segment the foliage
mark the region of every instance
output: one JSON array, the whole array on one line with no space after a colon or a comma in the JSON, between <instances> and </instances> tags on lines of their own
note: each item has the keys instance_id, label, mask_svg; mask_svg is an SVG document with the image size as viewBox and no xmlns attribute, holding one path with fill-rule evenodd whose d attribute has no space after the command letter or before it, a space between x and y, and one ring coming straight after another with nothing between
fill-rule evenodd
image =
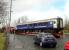
<instances>
[{"instance_id":1,"label":"foliage","mask_svg":"<svg viewBox=\"0 0 69 50\"><path fill-rule=\"evenodd\" d=\"M0 0L0 24L2 24L2 27L5 22L6 17L8 13L7 8L7 4L4 0Z\"/></svg>"}]
</instances>

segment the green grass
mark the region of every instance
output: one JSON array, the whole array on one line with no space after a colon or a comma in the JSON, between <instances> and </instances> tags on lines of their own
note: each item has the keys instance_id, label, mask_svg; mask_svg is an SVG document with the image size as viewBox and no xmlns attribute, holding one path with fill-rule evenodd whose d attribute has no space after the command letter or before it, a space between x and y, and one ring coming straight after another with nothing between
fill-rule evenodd
<instances>
[{"instance_id":1,"label":"green grass","mask_svg":"<svg viewBox=\"0 0 69 50\"><path fill-rule=\"evenodd\" d=\"M64 34L69 34L69 32L64 32Z\"/></svg>"},{"instance_id":2,"label":"green grass","mask_svg":"<svg viewBox=\"0 0 69 50\"><path fill-rule=\"evenodd\" d=\"M5 42L6 38L5 39L4 33L0 33L0 50L3 50L5 46Z\"/></svg>"}]
</instances>

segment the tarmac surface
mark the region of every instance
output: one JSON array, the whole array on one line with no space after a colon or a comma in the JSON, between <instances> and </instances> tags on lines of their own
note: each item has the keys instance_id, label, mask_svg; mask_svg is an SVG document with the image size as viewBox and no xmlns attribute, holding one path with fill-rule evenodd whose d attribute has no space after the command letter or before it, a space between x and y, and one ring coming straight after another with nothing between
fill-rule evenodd
<instances>
[{"instance_id":1,"label":"tarmac surface","mask_svg":"<svg viewBox=\"0 0 69 50\"><path fill-rule=\"evenodd\" d=\"M34 43L33 36L24 35L26 36L22 35L15 35L14 37L14 34L10 34L9 39L9 45L7 50L64 50L64 42L68 41L69 39L69 35L63 35L65 36L61 39L57 39L58 43L56 47L57 48L43 48L39 46L35 45L34 45L33 41Z\"/></svg>"}]
</instances>

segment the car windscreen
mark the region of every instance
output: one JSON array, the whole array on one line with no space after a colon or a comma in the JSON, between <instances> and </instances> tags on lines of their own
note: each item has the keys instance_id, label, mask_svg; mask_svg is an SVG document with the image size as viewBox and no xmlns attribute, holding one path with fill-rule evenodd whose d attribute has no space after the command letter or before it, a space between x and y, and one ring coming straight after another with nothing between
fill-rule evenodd
<instances>
[{"instance_id":1,"label":"car windscreen","mask_svg":"<svg viewBox=\"0 0 69 50\"><path fill-rule=\"evenodd\" d=\"M54 36L50 33L41 33L37 34L37 37L52 37Z\"/></svg>"},{"instance_id":2,"label":"car windscreen","mask_svg":"<svg viewBox=\"0 0 69 50\"><path fill-rule=\"evenodd\" d=\"M54 38L48 37L44 39L45 41L50 40L56 40Z\"/></svg>"}]
</instances>

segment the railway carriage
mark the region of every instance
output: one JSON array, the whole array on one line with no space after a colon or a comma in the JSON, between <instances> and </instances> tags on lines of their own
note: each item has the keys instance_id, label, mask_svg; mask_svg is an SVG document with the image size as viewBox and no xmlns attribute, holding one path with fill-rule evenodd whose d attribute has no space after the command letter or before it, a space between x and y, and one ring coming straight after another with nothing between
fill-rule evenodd
<instances>
[{"instance_id":1,"label":"railway carriage","mask_svg":"<svg viewBox=\"0 0 69 50\"><path fill-rule=\"evenodd\" d=\"M54 19L49 19L36 21L32 22L28 22L22 25L17 25L16 28L16 32L26 32L24 33L29 32L40 32L38 31L43 32L52 32L54 36L60 37L60 35L64 34L62 33L63 27L63 19L61 18L52 18Z\"/></svg>"}]
</instances>

